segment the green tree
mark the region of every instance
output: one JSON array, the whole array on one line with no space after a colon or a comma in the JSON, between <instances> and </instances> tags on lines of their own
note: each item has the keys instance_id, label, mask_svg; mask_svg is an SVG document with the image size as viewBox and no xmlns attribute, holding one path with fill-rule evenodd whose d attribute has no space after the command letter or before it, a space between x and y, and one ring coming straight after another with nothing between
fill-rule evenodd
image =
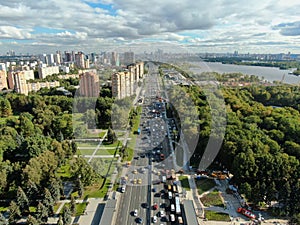
<instances>
[{"instance_id":1,"label":"green tree","mask_svg":"<svg viewBox=\"0 0 300 225\"><path fill-rule=\"evenodd\" d=\"M83 119L84 117L84 121L87 125L87 128L90 129L95 129L96 127L96 114L94 109L91 109L87 110L84 114Z\"/></svg>"},{"instance_id":2,"label":"green tree","mask_svg":"<svg viewBox=\"0 0 300 225\"><path fill-rule=\"evenodd\" d=\"M26 195L28 196L29 200L36 199L34 198L38 195L39 191L35 183L30 180L28 180L26 184Z\"/></svg>"},{"instance_id":3,"label":"green tree","mask_svg":"<svg viewBox=\"0 0 300 225\"><path fill-rule=\"evenodd\" d=\"M37 207L36 216L36 217L39 222L46 223L48 219L48 210L46 206L44 206L40 201Z\"/></svg>"},{"instance_id":4,"label":"green tree","mask_svg":"<svg viewBox=\"0 0 300 225\"><path fill-rule=\"evenodd\" d=\"M60 214L58 221L57 220L57 225L64 225L62 218L62 216Z\"/></svg>"},{"instance_id":5,"label":"green tree","mask_svg":"<svg viewBox=\"0 0 300 225\"><path fill-rule=\"evenodd\" d=\"M70 225L72 220L70 209L69 207L65 206L64 206L62 214L62 220L64 225Z\"/></svg>"},{"instance_id":6,"label":"green tree","mask_svg":"<svg viewBox=\"0 0 300 225\"><path fill-rule=\"evenodd\" d=\"M45 188L44 191L44 197L42 201L43 205L47 208L50 215L54 214L54 204L55 202L52 196L50 191L48 190L50 189Z\"/></svg>"},{"instance_id":7,"label":"green tree","mask_svg":"<svg viewBox=\"0 0 300 225\"><path fill-rule=\"evenodd\" d=\"M290 219L288 224L291 225L299 225L300 223L300 213L293 215Z\"/></svg>"},{"instance_id":8,"label":"green tree","mask_svg":"<svg viewBox=\"0 0 300 225\"><path fill-rule=\"evenodd\" d=\"M80 177L78 180L78 194L80 199L83 195L84 191L84 187L82 183Z\"/></svg>"},{"instance_id":9,"label":"green tree","mask_svg":"<svg viewBox=\"0 0 300 225\"><path fill-rule=\"evenodd\" d=\"M16 203L15 201L11 201L9 208L8 207L9 212L9 216L8 220L9 224L13 224L17 222L17 221L21 216L21 212L19 207Z\"/></svg>"},{"instance_id":10,"label":"green tree","mask_svg":"<svg viewBox=\"0 0 300 225\"><path fill-rule=\"evenodd\" d=\"M58 179L52 178L50 181L50 185L49 190L54 200L54 201L58 201L60 198L61 183Z\"/></svg>"},{"instance_id":11,"label":"green tree","mask_svg":"<svg viewBox=\"0 0 300 225\"><path fill-rule=\"evenodd\" d=\"M72 215L75 215L76 213L76 203L75 199L73 195L71 195L70 207L70 211Z\"/></svg>"},{"instance_id":12,"label":"green tree","mask_svg":"<svg viewBox=\"0 0 300 225\"><path fill-rule=\"evenodd\" d=\"M18 205L23 215L24 213L29 211L29 201L25 193L21 187L18 187L17 194L17 198L16 202Z\"/></svg>"},{"instance_id":13,"label":"green tree","mask_svg":"<svg viewBox=\"0 0 300 225\"><path fill-rule=\"evenodd\" d=\"M115 132L110 128L112 127L109 127L107 133L107 139L109 143L114 143L115 142L117 138Z\"/></svg>"},{"instance_id":14,"label":"green tree","mask_svg":"<svg viewBox=\"0 0 300 225\"><path fill-rule=\"evenodd\" d=\"M30 225L40 225L40 223L34 216L30 215L29 215L27 219L27 224Z\"/></svg>"},{"instance_id":15,"label":"green tree","mask_svg":"<svg viewBox=\"0 0 300 225\"><path fill-rule=\"evenodd\" d=\"M2 213L0 211L0 225L8 225L8 221L6 221L6 220Z\"/></svg>"},{"instance_id":16,"label":"green tree","mask_svg":"<svg viewBox=\"0 0 300 225\"><path fill-rule=\"evenodd\" d=\"M7 117L11 115L12 115L12 110L10 102L7 100L9 99L3 98L1 96L0 101L0 116L3 117Z\"/></svg>"}]
</instances>

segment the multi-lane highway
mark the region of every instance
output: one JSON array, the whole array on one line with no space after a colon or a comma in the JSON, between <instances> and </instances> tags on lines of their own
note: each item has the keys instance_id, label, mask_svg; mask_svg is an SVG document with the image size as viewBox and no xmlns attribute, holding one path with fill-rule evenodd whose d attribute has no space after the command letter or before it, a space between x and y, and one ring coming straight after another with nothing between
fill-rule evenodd
<instances>
[{"instance_id":1,"label":"multi-lane highway","mask_svg":"<svg viewBox=\"0 0 300 225\"><path fill-rule=\"evenodd\" d=\"M167 173L171 173L173 166L173 162L168 156L170 155L169 136L167 130L170 126L166 114L164 102L160 99L162 91L157 68L152 64L149 69L149 75L145 79L143 90L139 97L143 99L142 108L142 112L140 124L141 133L137 138L134 158L130 166L126 175L126 186L125 191L121 196L119 209L117 215L117 224L128 225L140 223L145 224L150 224L154 222L154 215L157 219L157 223L166 224L169 219L169 210L170 202L168 199L168 194L165 188L168 181L162 183L162 177ZM161 217L161 213L166 216ZM157 210L155 208L157 204ZM136 216L134 212L136 210Z\"/></svg>"}]
</instances>

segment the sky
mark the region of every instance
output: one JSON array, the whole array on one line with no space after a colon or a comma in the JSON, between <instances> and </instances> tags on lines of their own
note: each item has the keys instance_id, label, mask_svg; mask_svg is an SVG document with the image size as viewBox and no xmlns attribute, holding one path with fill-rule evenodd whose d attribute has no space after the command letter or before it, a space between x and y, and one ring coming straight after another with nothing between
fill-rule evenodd
<instances>
[{"instance_id":1,"label":"sky","mask_svg":"<svg viewBox=\"0 0 300 225\"><path fill-rule=\"evenodd\" d=\"M98 52L111 50L122 51L130 50L135 51L155 51L159 48L177 52L230 52L239 51L239 53L300 53L300 2L296 0L182 0L151 0L145 1L135 0L11 0L0 0L0 54L5 54L10 50L14 50L16 54L23 53L53 53L57 50L64 51L70 50L88 52Z\"/></svg>"}]
</instances>

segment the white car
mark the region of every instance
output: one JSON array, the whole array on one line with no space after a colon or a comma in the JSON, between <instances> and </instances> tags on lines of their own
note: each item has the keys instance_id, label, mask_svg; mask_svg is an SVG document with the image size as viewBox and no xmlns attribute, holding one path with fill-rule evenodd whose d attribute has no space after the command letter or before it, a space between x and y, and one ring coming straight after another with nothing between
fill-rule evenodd
<instances>
[{"instance_id":1,"label":"white car","mask_svg":"<svg viewBox=\"0 0 300 225\"><path fill-rule=\"evenodd\" d=\"M164 217L165 215L164 211L161 210L160 213L160 217Z\"/></svg>"},{"instance_id":2,"label":"white car","mask_svg":"<svg viewBox=\"0 0 300 225\"><path fill-rule=\"evenodd\" d=\"M170 218L171 222L174 222L175 221L175 217L174 214L170 214Z\"/></svg>"},{"instance_id":3,"label":"white car","mask_svg":"<svg viewBox=\"0 0 300 225\"><path fill-rule=\"evenodd\" d=\"M153 223L156 223L157 221L157 216L153 216Z\"/></svg>"},{"instance_id":4,"label":"white car","mask_svg":"<svg viewBox=\"0 0 300 225\"><path fill-rule=\"evenodd\" d=\"M136 218L138 212L137 209L135 209L133 214Z\"/></svg>"}]
</instances>

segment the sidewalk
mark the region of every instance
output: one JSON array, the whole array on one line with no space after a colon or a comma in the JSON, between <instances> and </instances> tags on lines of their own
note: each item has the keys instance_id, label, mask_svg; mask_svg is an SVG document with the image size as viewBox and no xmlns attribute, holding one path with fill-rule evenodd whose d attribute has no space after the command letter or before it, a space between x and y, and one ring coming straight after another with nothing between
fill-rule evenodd
<instances>
[{"instance_id":1,"label":"sidewalk","mask_svg":"<svg viewBox=\"0 0 300 225\"><path fill-rule=\"evenodd\" d=\"M88 200L89 204L88 204L86 209L85 211L85 215L80 216L78 223L81 225L92 225L93 220L95 215L95 213L97 209L99 204L104 202L102 198L89 198Z\"/></svg>"}]
</instances>

